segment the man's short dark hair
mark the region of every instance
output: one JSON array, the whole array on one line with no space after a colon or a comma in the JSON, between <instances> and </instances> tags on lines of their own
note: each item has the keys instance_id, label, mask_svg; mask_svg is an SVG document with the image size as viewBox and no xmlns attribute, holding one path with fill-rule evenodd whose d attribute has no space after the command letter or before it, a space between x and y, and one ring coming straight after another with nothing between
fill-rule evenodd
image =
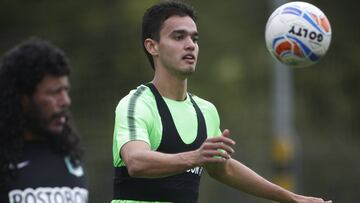
<instances>
[{"instance_id":1,"label":"man's short dark hair","mask_svg":"<svg viewBox=\"0 0 360 203\"><path fill-rule=\"evenodd\" d=\"M152 68L154 69L154 62L151 54L147 52L146 47L145 49L144 43L145 39L150 38L156 41L160 41L160 31L163 25L164 21L166 21L169 17L174 16L182 16L180 17L188 16L196 22L197 18L196 13L193 7L181 1L177 0L168 0L154 5L148 9L146 11L143 17L142 28L142 44L145 52L150 62Z\"/></svg>"}]
</instances>

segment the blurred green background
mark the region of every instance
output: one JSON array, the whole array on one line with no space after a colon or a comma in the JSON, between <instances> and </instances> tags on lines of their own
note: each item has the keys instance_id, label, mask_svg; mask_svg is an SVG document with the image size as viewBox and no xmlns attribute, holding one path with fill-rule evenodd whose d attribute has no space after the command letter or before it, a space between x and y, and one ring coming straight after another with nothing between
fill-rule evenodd
<instances>
[{"instance_id":1,"label":"blurred green background","mask_svg":"<svg viewBox=\"0 0 360 203\"><path fill-rule=\"evenodd\" d=\"M50 40L66 52L73 67L71 96L73 101L72 110L78 130L81 134L86 154L85 159L90 177L90 195L91 203L105 203L110 201L112 194L112 142L115 107L120 99L139 84L151 81L153 73L143 52L140 40L140 25L144 10L159 0L108 0L102 1L0 0L0 48L1 54L17 43L31 36L39 36ZM294 125L296 133L300 140L302 153L299 166L301 186L296 190L305 194L330 198L336 202L348 203L358 202L360 183L360 139L359 135L360 129L360 31L358 2L351 0L334 1L318 0L309 2L317 6L327 15L333 30L332 42L326 56L317 64L309 68L289 70L293 76L294 104ZM273 79L273 60L266 49L264 41L264 30L267 19L273 9L269 6L273 0L261 1L228 0L224 1L209 1L191 0L187 1L195 6L199 16L198 27L200 34L200 53L196 74L189 79L190 91L213 102L217 107L221 117L222 127L230 129L232 136L237 142L235 158L239 160L269 180L274 180L277 175L273 165L272 148L274 100ZM200 199L200 203L231 202L262 203L267 201L234 190L214 181L205 173L202 180Z\"/></svg>"}]
</instances>

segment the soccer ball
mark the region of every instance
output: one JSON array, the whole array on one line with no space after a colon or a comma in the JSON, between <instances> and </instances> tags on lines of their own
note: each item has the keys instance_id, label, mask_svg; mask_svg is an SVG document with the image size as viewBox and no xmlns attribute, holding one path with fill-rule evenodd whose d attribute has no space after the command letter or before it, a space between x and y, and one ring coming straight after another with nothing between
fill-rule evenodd
<instances>
[{"instance_id":1,"label":"soccer ball","mask_svg":"<svg viewBox=\"0 0 360 203\"><path fill-rule=\"evenodd\" d=\"M328 49L331 41L331 35L332 33L330 24L327 18L321 10L311 4L303 2L290 2L279 7L272 13L267 22L265 30L265 39L267 48L273 57L282 63L289 66L296 67L304 67L309 66L319 61L322 56L324 56Z\"/></svg>"}]
</instances>

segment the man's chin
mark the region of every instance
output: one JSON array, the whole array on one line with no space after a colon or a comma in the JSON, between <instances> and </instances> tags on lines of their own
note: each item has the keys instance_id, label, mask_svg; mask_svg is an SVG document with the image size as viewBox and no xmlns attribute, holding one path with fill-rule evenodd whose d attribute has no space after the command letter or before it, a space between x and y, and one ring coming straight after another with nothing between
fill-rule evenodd
<instances>
[{"instance_id":1,"label":"man's chin","mask_svg":"<svg viewBox=\"0 0 360 203\"><path fill-rule=\"evenodd\" d=\"M195 68L193 67L190 67L186 68L186 69L182 71L182 74L185 76L189 76L191 75L195 72Z\"/></svg>"},{"instance_id":2,"label":"man's chin","mask_svg":"<svg viewBox=\"0 0 360 203\"><path fill-rule=\"evenodd\" d=\"M43 128L47 133L56 135L61 134L62 134L65 128L66 123L56 122L52 121L54 122L47 123L49 124L44 128Z\"/></svg>"},{"instance_id":3,"label":"man's chin","mask_svg":"<svg viewBox=\"0 0 360 203\"><path fill-rule=\"evenodd\" d=\"M60 135L62 134L64 130L64 126L62 125L60 126L54 126L47 129L48 133L55 135Z\"/></svg>"}]
</instances>

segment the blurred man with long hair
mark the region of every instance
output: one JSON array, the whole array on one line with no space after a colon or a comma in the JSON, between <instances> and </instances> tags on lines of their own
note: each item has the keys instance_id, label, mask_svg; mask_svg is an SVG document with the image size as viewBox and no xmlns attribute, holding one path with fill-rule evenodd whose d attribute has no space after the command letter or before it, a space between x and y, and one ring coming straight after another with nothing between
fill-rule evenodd
<instances>
[{"instance_id":1,"label":"blurred man with long hair","mask_svg":"<svg viewBox=\"0 0 360 203\"><path fill-rule=\"evenodd\" d=\"M70 83L69 85L70 65L62 50L45 40L33 37L9 50L2 58L0 64L0 203L6 203L10 202L15 203L42 202L46 203L55 202L63 202L84 203L88 201L88 195L86 175L81 160L83 154L80 145L80 139L70 122L68 109L72 103L69 94Z\"/></svg>"}]
</instances>

